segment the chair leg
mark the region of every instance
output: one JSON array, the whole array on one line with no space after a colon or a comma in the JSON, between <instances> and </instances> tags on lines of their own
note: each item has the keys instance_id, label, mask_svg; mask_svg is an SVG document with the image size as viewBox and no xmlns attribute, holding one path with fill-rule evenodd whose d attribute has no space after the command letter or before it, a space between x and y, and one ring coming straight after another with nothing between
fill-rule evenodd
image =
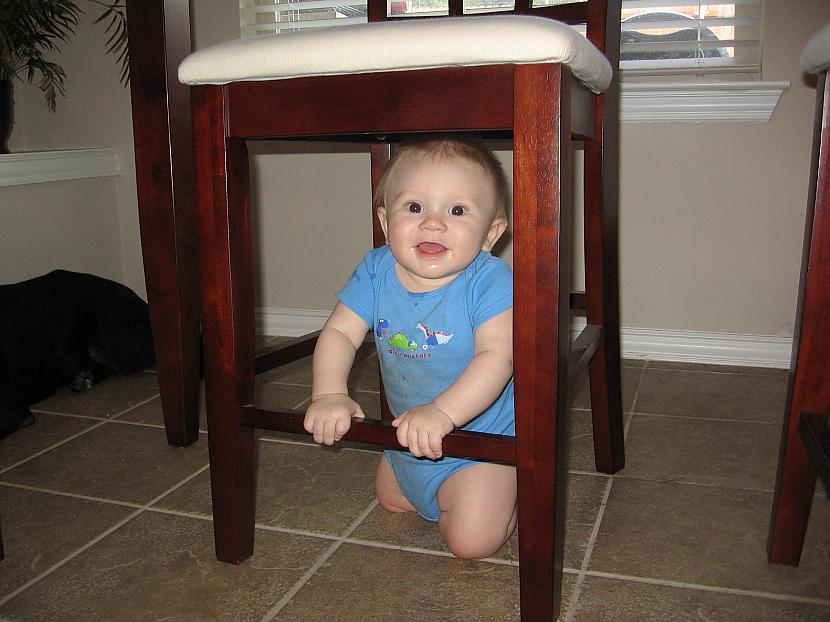
<instances>
[{"instance_id":1,"label":"chair leg","mask_svg":"<svg viewBox=\"0 0 830 622\"><path fill-rule=\"evenodd\" d=\"M768 541L768 558L770 562L793 565L799 562L815 487L816 472L798 431L800 412L826 413L830 408L830 388L826 380L830 364L830 309L826 302L830 296L830 124L830 83L824 73L819 80L819 96L814 127L814 147L799 291L794 336L794 358L792 363Z\"/></svg>"},{"instance_id":2,"label":"chair leg","mask_svg":"<svg viewBox=\"0 0 830 622\"><path fill-rule=\"evenodd\" d=\"M375 143L370 145L371 167L371 179L373 202L372 220L373 226L373 248L379 248L385 244L385 237L374 207L377 200L376 191L384 170L391 156L391 151L389 143ZM382 378L378 369L380 409L381 418L386 421L392 421L394 418L389 408Z\"/></svg>"},{"instance_id":3,"label":"chair leg","mask_svg":"<svg viewBox=\"0 0 830 622\"><path fill-rule=\"evenodd\" d=\"M133 114L137 188L142 246L158 376L168 444L182 446L190 445L198 439L199 401L199 340L198 242L193 233L197 226L193 201L193 168L189 92L186 86L167 79L166 68L176 66L190 51L188 3L154 0L137 9L137 3L127 4L130 28L142 36L129 38L131 64L130 81Z\"/></svg>"},{"instance_id":4,"label":"chair leg","mask_svg":"<svg viewBox=\"0 0 830 622\"><path fill-rule=\"evenodd\" d=\"M522 621L549 622L557 617L560 604L564 521L564 464L556 442L562 437L566 411L570 278L570 208L571 156L568 70L560 65L522 65L515 68L514 173L514 350L519 538L520 589Z\"/></svg>"},{"instance_id":5,"label":"chair leg","mask_svg":"<svg viewBox=\"0 0 830 622\"><path fill-rule=\"evenodd\" d=\"M603 327L603 337L589 370L592 418L596 469L600 472L611 474L624 468L623 416L622 412L618 277L618 173L617 88L615 84L599 101L596 113L604 122L597 124L597 137L585 145L585 224L586 322Z\"/></svg>"},{"instance_id":6,"label":"chair leg","mask_svg":"<svg viewBox=\"0 0 830 622\"><path fill-rule=\"evenodd\" d=\"M244 139L224 139L223 87L196 87L192 92L194 115L197 186L201 225L203 325L205 344L205 378L214 529L217 559L238 564L253 553L255 494L254 432L242 419L242 407L254 402L254 318L252 245L250 221L248 157Z\"/></svg>"}]
</instances>

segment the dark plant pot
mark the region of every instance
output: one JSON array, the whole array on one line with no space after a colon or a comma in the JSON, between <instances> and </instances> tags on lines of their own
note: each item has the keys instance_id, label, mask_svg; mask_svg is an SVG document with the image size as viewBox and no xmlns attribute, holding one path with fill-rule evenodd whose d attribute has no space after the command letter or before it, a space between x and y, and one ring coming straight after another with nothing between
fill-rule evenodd
<instances>
[{"instance_id":1,"label":"dark plant pot","mask_svg":"<svg viewBox=\"0 0 830 622\"><path fill-rule=\"evenodd\" d=\"M0 154L5 154L9 153L8 142L12 132L14 117L13 85L11 80L0 80Z\"/></svg>"}]
</instances>

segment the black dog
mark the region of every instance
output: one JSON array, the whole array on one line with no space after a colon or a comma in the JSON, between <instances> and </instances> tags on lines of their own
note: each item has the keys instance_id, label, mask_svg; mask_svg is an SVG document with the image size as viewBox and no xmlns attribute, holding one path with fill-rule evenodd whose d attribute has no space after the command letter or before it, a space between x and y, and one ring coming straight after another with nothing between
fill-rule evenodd
<instances>
[{"instance_id":1,"label":"black dog","mask_svg":"<svg viewBox=\"0 0 830 622\"><path fill-rule=\"evenodd\" d=\"M154 362L148 305L126 286L93 275L57 270L43 276L16 284L0 286L0 439L34 421L28 407L53 394L59 386L68 385L75 391L82 391L114 373L128 374L152 367Z\"/></svg>"}]
</instances>

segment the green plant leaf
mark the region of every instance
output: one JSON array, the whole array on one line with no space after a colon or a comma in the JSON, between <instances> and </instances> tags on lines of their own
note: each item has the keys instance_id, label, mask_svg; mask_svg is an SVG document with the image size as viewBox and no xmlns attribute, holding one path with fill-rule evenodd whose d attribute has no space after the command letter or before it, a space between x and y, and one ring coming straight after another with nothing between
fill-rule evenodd
<instances>
[{"instance_id":1,"label":"green plant leaf","mask_svg":"<svg viewBox=\"0 0 830 622\"><path fill-rule=\"evenodd\" d=\"M106 52L116 57L116 62L121 66L120 79L125 86L129 79L129 65L125 0L0 0L0 79L20 79L36 85L43 93L49 109L55 111L57 94L65 97L64 83L66 76L64 71L57 63L46 60L46 55L59 53L61 44L69 41L75 36L80 17L85 13L77 4L81 2L103 8L101 15L95 21L96 25L106 20Z\"/></svg>"}]
</instances>

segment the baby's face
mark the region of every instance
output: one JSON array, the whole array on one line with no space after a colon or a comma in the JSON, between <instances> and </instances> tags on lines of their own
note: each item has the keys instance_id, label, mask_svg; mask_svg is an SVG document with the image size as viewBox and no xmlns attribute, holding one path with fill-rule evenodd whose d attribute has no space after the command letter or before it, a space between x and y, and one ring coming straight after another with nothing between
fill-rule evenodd
<instances>
[{"instance_id":1,"label":"baby's face","mask_svg":"<svg viewBox=\"0 0 830 622\"><path fill-rule=\"evenodd\" d=\"M496 218L495 191L492 182L479 165L461 158L415 156L400 163L390 182L387 194L387 205L377 210L387 241L398 264L398 275L405 287L411 291L429 291L437 289L450 282L474 260L481 250L489 251L507 227L504 218Z\"/></svg>"}]
</instances>

